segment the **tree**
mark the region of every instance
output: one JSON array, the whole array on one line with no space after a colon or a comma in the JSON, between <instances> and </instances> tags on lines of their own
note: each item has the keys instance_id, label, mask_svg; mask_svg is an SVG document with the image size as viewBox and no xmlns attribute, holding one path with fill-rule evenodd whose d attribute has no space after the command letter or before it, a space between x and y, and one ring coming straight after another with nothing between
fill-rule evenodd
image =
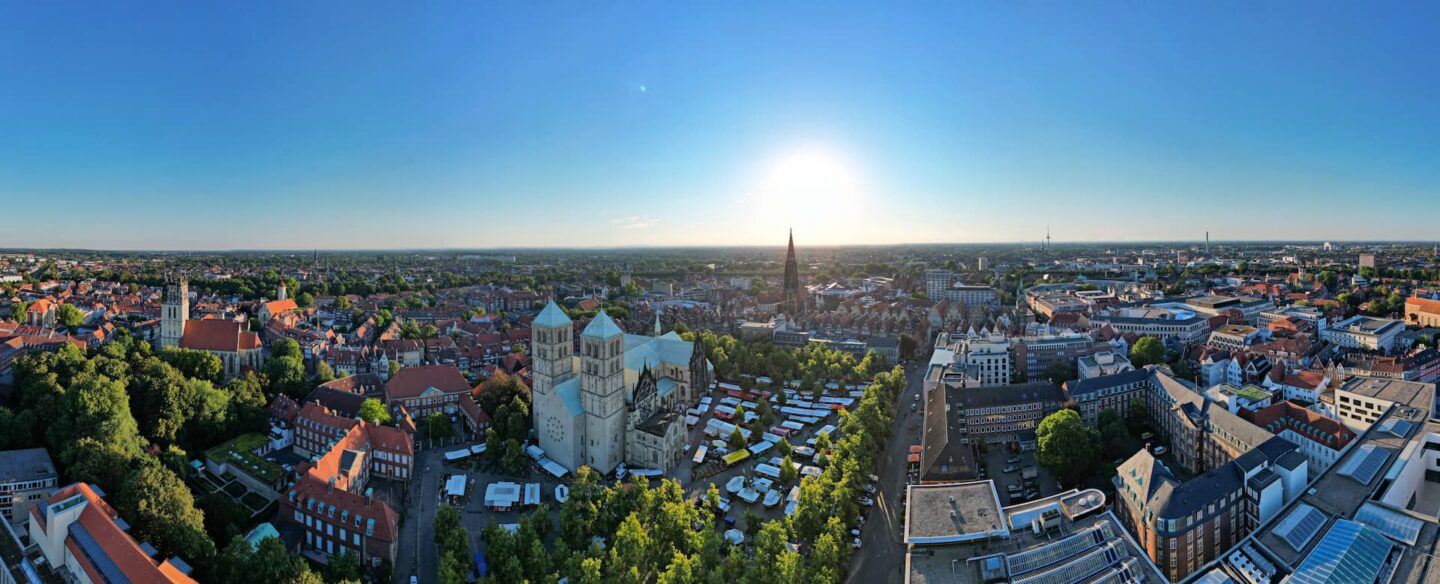
<instances>
[{"instance_id":1,"label":"tree","mask_svg":"<svg viewBox=\"0 0 1440 584\"><path fill-rule=\"evenodd\" d=\"M324 360L317 359L315 363L315 372L314 384L321 384L327 383L337 378L332 367Z\"/></svg>"},{"instance_id":2,"label":"tree","mask_svg":"<svg viewBox=\"0 0 1440 584\"><path fill-rule=\"evenodd\" d=\"M369 423L374 424L384 424L389 422L392 418L391 414L379 400L374 398L367 398L362 403L359 410L359 417Z\"/></svg>"},{"instance_id":3,"label":"tree","mask_svg":"<svg viewBox=\"0 0 1440 584\"><path fill-rule=\"evenodd\" d=\"M1037 461L1058 475L1066 482L1077 482L1087 474L1098 459L1098 433L1092 428L1084 427L1079 414L1072 409L1062 409L1044 418L1035 432L1038 440Z\"/></svg>"},{"instance_id":4,"label":"tree","mask_svg":"<svg viewBox=\"0 0 1440 584\"><path fill-rule=\"evenodd\" d=\"M1127 408L1126 417L1126 425L1132 434L1142 434L1149 424L1148 411L1146 403L1142 398L1132 398Z\"/></svg>"},{"instance_id":5,"label":"tree","mask_svg":"<svg viewBox=\"0 0 1440 584\"><path fill-rule=\"evenodd\" d=\"M1076 378L1074 365L1068 361L1056 361L1047 366L1045 370L1042 374L1043 378L1057 385L1065 384L1065 382Z\"/></svg>"},{"instance_id":6,"label":"tree","mask_svg":"<svg viewBox=\"0 0 1440 584\"><path fill-rule=\"evenodd\" d=\"M362 574L359 556L348 549L342 548L341 552L332 556L324 571L325 580L330 582L359 581Z\"/></svg>"},{"instance_id":7,"label":"tree","mask_svg":"<svg viewBox=\"0 0 1440 584\"><path fill-rule=\"evenodd\" d=\"M433 439L444 438L450 437L454 435L454 430L448 417L443 412L435 412L426 418L426 426L429 437Z\"/></svg>"},{"instance_id":8,"label":"tree","mask_svg":"<svg viewBox=\"0 0 1440 584\"><path fill-rule=\"evenodd\" d=\"M272 359L288 357L293 357L297 359L303 359L303 354L297 342L292 339L280 339L272 345L271 352Z\"/></svg>"},{"instance_id":9,"label":"tree","mask_svg":"<svg viewBox=\"0 0 1440 584\"><path fill-rule=\"evenodd\" d=\"M264 365L265 373L270 382L270 391L271 395L285 394L296 399L301 399L310 392L310 381L305 372L303 361L298 357L288 355L272 359Z\"/></svg>"},{"instance_id":10,"label":"tree","mask_svg":"<svg viewBox=\"0 0 1440 584\"><path fill-rule=\"evenodd\" d=\"M728 443L732 450L738 450L747 446L747 442L741 429L737 426L728 437Z\"/></svg>"},{"instance_id":11,"label":"tree","mask_svg":"<svg viewBox=\"0 0 1440 584\"><path fill-rule=\"evenodd\" d=\"M1165 362L1165 347L1158 338L1148 336L1140 338L1130 350L1130 361L1137 368Z\"/></svg>"},{"instance_id":12,"label":"tree","mask_svg":"<svg viewBox=\"0 0 1440 584\"><path fill-rule=\"evenodd\" d=\"M308 308L314 305L315 300L313 295L307 292L303 292L296 297L296 303L299 308Z\"/></svg>"},{"instance_id":13,"label":"tree","mask_svg":"<svg viewBox=\"0 0 1440 584\"><path fill-rule=\"evenodd\" d=\"M1098 419L1098 426L1102 449L1104 457L1122 457L1127 454L1125 450L1130 439L1130 434L1125 423L1114 409L1106 408L1100 412Z\"/></svg>"},{"instance_id":14,"label":"tree","mask_svg":"<svg viewBox=\"0 0 1440 584\"><path fill-rule=\"evenodd\" d=\"M908 334L900 334L898 342L900 355L902 359L914 358L919 347L919 341L915 337Z\"/></svg>"},{"instance_id":15,"label":"tree","mask_svg":"<svg viewBox=\"0 0 1440 584\"><path fill-rule=\"evenodd\" d=\"M219 384L223 379L223 364L219 357L209 352L170 347L163 350L159 353L160 357L186 377L205 380Z\"/></svg>"},{"instance_id":16,"label":"tree","mask_svg":"<svg viewBox=\"0 0 1440 584\"><path fill-rule=\"evenodd\" d=\"M347 296L343 295L340 295L335 298L335 307L339 309L346 309L351 308L351 302Z\"/></svg>"},{"instance_id":17,"label":"tree","mask_svg":"<svg viewBox=\"0 0 1440 584\"><path fill-rule=\"evenodd\" d=\"M121 516L126 518L133 525L131 533L138 540L151 542L165 555L177 555L198 562L207 562L214 553L214 544L209 540L204 528L203 514L194 507L194 498L181 479L168 469L150 459L140 458L141 464L124 480L115 496L114 503Z\"/></svg>"},{"instance_id":18,"label":"tree","mask_svg":"<svg viewBox=\"0 0 1440 584\"><path fill-rule=\"evenodd\" d=\"M389 378L394 378L400 370L402 366L398 360L394 361L390 361L388 367Z\"/></svg>"},{"instance_id":19,"label":"tree","mask_svg":"<svg viewBox=\"0 0 1440 584\"><path fill-rule=\"evenodd\" d=\"M79 309L73 305L69 304L62 304L57 311L57 321L68 329L73 333L80 326L85 323L85 314Z\"/></svg>"}]
</instances>

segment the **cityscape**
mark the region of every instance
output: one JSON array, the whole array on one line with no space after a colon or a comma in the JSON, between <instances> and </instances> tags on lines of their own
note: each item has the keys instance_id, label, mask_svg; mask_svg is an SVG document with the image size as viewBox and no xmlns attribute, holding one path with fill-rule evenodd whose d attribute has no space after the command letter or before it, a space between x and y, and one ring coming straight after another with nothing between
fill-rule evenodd
<instances>
[{"instance_id":1,"label":"cityscape","mask_svg":"<svg viewBox=\"0 0 1440 584\"><path fill-rule=\"evenodd\" d=\"M99 3L14 5L0 12L0 351L0 584L201 583L232 584L1416 584L1440 580L1440 250L1433 31L1434 7L1387 13L1350 5L825 4L255 4L173 6L163 15Z\"/></svg>"}]
</instances>

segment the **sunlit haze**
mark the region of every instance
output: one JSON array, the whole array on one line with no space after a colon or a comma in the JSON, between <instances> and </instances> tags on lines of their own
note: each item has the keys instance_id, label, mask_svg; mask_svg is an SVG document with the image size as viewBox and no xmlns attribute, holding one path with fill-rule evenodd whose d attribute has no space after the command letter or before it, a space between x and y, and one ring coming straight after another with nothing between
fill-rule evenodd
<instances>
[{"instance_id":1,"label":"sunlit haze","mask_svg":"<svg viewBox=\"0 0 1440 584\"><path fill-rule=\"evenodd\" d=\"M348 3L187 3L153 11L112 3L9 2L0 27L0 247L191 249L781 245L788 227L807 245L948 242L1036 242L1050 224L1055 241L1199 240L1207 230L1218 240L1419 240L1433 237L1432 219L1440 214L1440 78L1434 74L1440 9L1427 4L1402 15L1361 4L931 3L912 5L796 2L507 4L483 2L354 6Z\"/></svg>"}]
</instances>

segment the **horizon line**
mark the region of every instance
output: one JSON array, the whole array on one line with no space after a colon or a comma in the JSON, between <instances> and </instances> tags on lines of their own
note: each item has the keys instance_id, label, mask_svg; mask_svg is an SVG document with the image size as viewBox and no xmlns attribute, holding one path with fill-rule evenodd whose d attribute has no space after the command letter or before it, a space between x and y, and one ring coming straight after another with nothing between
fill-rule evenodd
<instances>
[{"instance_id":1,"label":"horizon line","mask_svg":"<svg viewBox=\"0 0 1440 584\"><path fill-rule=\"evenodd\" d=\"M100 248L78 247L0 247L0 253L46 252L148 253L152 254L199 253L348 253L383 252L388 253L419 252L488 252L606 251L700 249L749 249L786 248L786 243L771 245L743 244L640 244L621 246L594 246L578 245L554 246L466 247L324 248ZM1211 239L1209 245L1236 244L1394 244L1435 245L1440 240L1334 239L1252 239L1217 240ZM800 245L799 248L828 249L851 247L872 247L1010 246L1015 247L1040 246L1041 240L1033 242L911 242ZM1059 243L1049 243L1045 247L1087 246L1111 244L1133 246L1156 244L1175 245L1206 245L1206 240L1075 240Z\"/></svg>"}]
</instances>

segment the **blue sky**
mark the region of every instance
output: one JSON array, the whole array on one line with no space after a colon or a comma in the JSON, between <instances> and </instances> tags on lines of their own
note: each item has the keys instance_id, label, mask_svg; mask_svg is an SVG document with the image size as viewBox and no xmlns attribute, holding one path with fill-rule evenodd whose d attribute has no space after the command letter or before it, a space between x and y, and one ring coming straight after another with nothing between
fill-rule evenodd
<instances>
[{"instance_id":1,"label":"blue sky","mask_svg":"<svg viewBox=\"0 0 1440 584\"><path fill-rule=\"evenodd\" d=\"M588 2L371 2L117 3L0 1L0 246L197 249L781 244L790 225L800 243L1003 242L1038 239L1049 222L1057 241L1216 239L1428 239L1440 210L1440 11L1430 4L1380 6L1329 2L1082 3Z\"/></svg>"}]
</instances>

